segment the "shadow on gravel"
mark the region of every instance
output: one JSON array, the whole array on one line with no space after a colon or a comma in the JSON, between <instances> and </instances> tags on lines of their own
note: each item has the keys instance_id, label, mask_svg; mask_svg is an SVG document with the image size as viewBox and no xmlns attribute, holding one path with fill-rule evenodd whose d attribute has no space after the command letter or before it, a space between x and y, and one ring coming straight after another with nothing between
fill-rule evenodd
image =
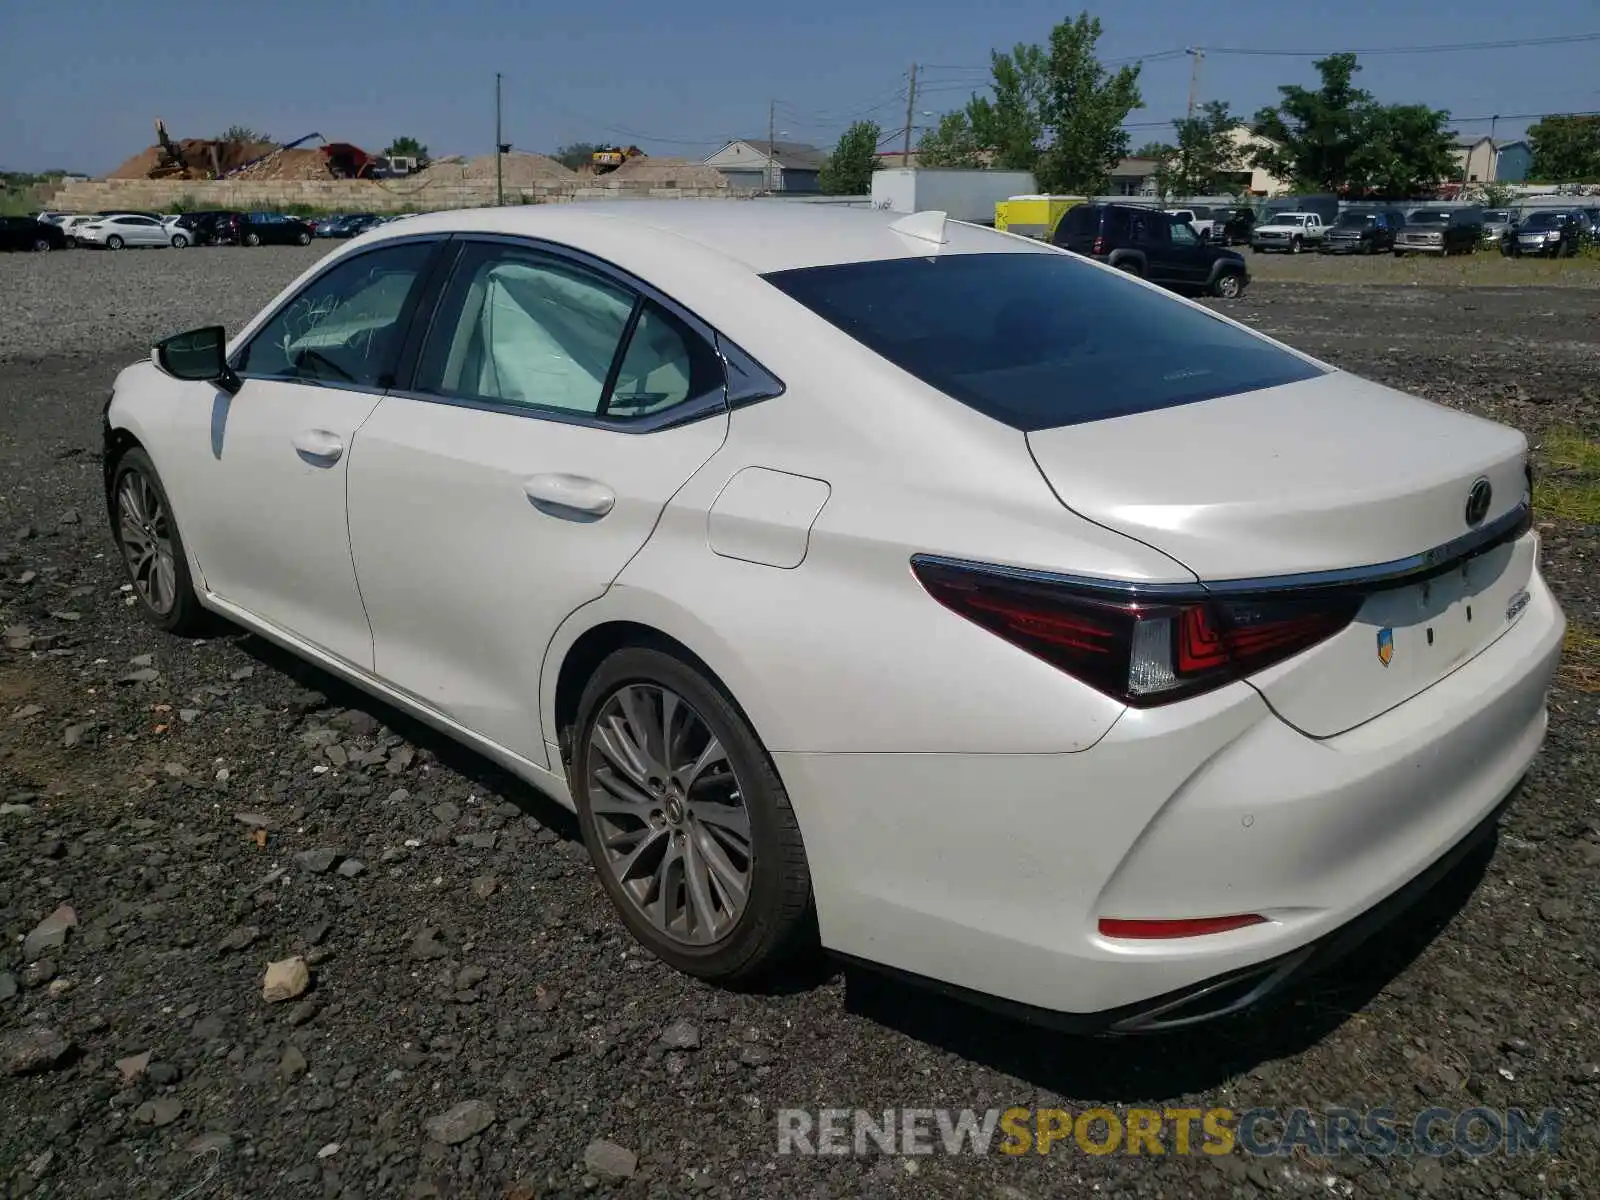
<instances>
[{"instance_id":1,"label":"shadow on gravel","mask_svg":"<svg viewBox=\"0 0 1600 1200\"><path fill-rule=\"evenodd\" d=\"M1434 941L1466 904L1484 876L1498 841L1491 835L1408 910L1324 974L1294 985L1259 1011L1169 1033L1117 1038L1074 1037L1018 1021L864 968L847 966L845 1006L849 1011L1070 1100L1133 1103L1171 1100L1208 1090L1267 1061L1299 1054L1322 1039L1371 1002Z\"/></svg>"},{"instance_id":2,"label":"shadow on gravel","mask_svg":"<svg viewBox=\"0 0 1600 1200\"><path fill-rule=\"evenodd\" d=\"M473 783L517 805L524 813L568 841L581 842L581 836L574 813L524 780L404 712L254 634L245 633L234 642L240 650L304 688L326 696L330 707L355 709L370 714L414 746L431 754L438 762Z\"/></svg>"}]
</instances>

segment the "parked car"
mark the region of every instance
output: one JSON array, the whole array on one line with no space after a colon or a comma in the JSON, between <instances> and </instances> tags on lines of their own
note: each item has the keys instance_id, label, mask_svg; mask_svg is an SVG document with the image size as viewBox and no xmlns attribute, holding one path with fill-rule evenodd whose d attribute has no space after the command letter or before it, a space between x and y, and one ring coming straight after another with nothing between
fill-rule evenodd
<instances>
[{"instance_id":1,"label":"parked car","mask_svg":"<svg viewBox=\"0 0 1600 1200\"><path fill-rule=\"evenodd\" d=\"M352 238L375 226L379 220L374 214L348 214L318 222L313 235L319 238Z\"/></svg>"},{"instance_id":2,"label":"parked car","mask_svg":"<svg viewBox=\"0 0 1600 1200\"><path fill-rule=\"evenodd\" d=\"M1156 208L1110 203L1084 203L1071 208L1061 217L1051 238L1054 245L1079 253L1175 290L1206 292L1227 298L1237 298L1249 283L1249 275L1242 256L1230 250L1208 246L1188 224Z\"/></svg>"},{"instance_id":3,"label":"parked car","mask_svg":"<svg viewBox=\"0 0 1600 1200\"><path fill-rule=\"evenodd\" d=\"M1517 215L1514 209L1484 209L1483 214L1483 224L1482 241L1484 245L1498 248L1504 241L1507 235L1517 223Z\"/></svg>"},{"instance_id":4,"label":"parked car","mask_svg":"<svg viewBox=\"0 0 1600 1200\"><path fill-rule=\"evenodd\" d=\"M77 226L73 233L80 245L98 245L111 250L120 250L126 246L135 247L167 246L181 248L190 244L190 236L179 227L169 227L156 218L140 215L118 215L99 218Z\"/></svg>"},{"instance_id":5,"label":"parked car","mask_svg":"<svg viewBox=\"0 0 1600 1200\"><path fill-rule=\"evenodd\" d=\"M59 223L59 227L62 231L68 246L73 247L78 244L77 231L80 226L101 219L92 215L74 214L64 217Z\"/></svg>"},{"instance_id":6,"label":"parked car","mask_svg":"<svg viewBox=\"0 0 1600 1200\"><path fill-rule=\"evenodd\" d=\"M177 219L179 224L189 230L191 241L196 245L214 245L219 243L219 230L225 219L237 215L229 210L205 210L184 214Z\"/></svg>"},{"instance_id":7,"label":"parked car","mask_svg":"<svg viewBox=\"0 0 1600 1200\"><path fill-rule=\"evenodd\" d=\"M286 244L309 245L315 233L308 222L279 213L265 212L222 214L211 227L212 234L217 243L256 246L267 244Z\"/></svg>"},{"instance_id":8,"label":"parked car","mask_svg":"<svg viewBox=\"0 0 1600 1200\"><path fill-rule=\"evenodd\" d=\"M1398 257L1413 253L1445 255L1474 253L1483 237L1483 209L1469 206L1456 208L1420 208L1411 210L1406 216L1404 228L1396 239L1393 253Z\"/></svg>"},{"instance_id":9,"label":"parked car","mask_svg":"<svg viewBox=\"0 0 1600 1200\"><path fill-rule=\"evenodd\" d=\"M1215 210L1213 216L1213 239L1217 244L1225 246L1242 245L1249 245L1252 230L1256 222L1256 215L1253 209L1246 207Z\"/></svg>"},{"instance_id":10,"label":"parked car","mask_svg":"<svg viewBox=\"0 0 1600 1200\"><path fill-rule=\"evenodd\" d=\"M1195 205L1185 208L1171 209L1167 212L1178 220L1189 224L1203 241L1211 241L1214 225L1214 211L1210 206Z\"/></svg>"},{"instance_id":11,"label":"parked car","mask_svg":"<svg viewBox=\"0 0 1600 1200\"><path fill-rule=\"evenodd\" d=\"M1404 225L1404 213L1391 209L1371 210L1349 209L1339 215L1318 247L1319 253L1350 253L1370 255L1388 252L1393 249L1398 234Z\"/></svg>"},{"instance_id":12,"label":"parked car","mask_svg":"<svg viewBox=\"0 0 1600 1200\"><path fill-rule=\"evenodd\" d=\"M54 223L29 217L0 217L0 250L14 251L19 250L43 252L55 249L65 249L68 244L66 236L61 228Z\"/></svg>"},{"instance_id":13,"label":"parked car","mask_svg":"<svg viewBox=\"0 0 1600 1200\"><path fill-rule=\"evenodd\" d=\"M228 341L216 325L170 337L118 375L103 417L108 522L136 611L162 631L193 632L214 611L491 757L568 807L621 924L665 963L714 982L754 978L814 944L1082 1028L1145 1032L1237 1012L1315 968L1418 901L1494 824L1539 750L1566 623L1539 570L1521 432L1345 373L1075 254L929 214L795 205L639 202L594 217L573 204L417 216L332 253Z\"/></svg>"},{"instance_id":14,"label":"parked car","mask_svg":"<svg viewBox=\"0 0 1600 1200\"><path fill-rule=\"evenodd\" d=\"M1529 212L1502 245L1502 253L1508 256L1569 257L1577 254L1585 239L1584 225L1579 214L1569 210L1536 209Z\"/></svg>"},{"instance_id":15,"label":"parked car","mask_svg":"<svg viewBox=\"0 0 1600 1200\"><path fill-rule=\"evenodd\" d=\"M1252 250L1257 252L1278 251L1297 254L1308 248L1316 249L1327 236L1327 228L1320 214L1313 212L1278 212L1271 214L1253 228L1250 243Z\"/></svg>"}]
</instances>

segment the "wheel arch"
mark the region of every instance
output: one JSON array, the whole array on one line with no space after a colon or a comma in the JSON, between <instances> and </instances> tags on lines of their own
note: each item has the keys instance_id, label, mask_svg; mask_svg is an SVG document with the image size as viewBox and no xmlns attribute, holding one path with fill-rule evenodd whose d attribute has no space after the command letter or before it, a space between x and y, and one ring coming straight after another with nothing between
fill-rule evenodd
<instances>
[{"instance_id":1,"label":"wheel arch","mask_svg":"<svg viewBox=\"0 0 1600 1200\"><path fill-rule=\"evenodd\" d=\"M723 693L746 720L769 757L774 747L762 730L772 728L772 716L766 710L753 676L716 634L692 615L660 597L640 593L637 589L616 588L570 615L548 647L541 672L540 711L547 739L556 745L550 769L564 773L571 750L572 734L583 689L602 661L614 651L630 646L654 647L683 659Z\"/></svg>"}]
</instances>

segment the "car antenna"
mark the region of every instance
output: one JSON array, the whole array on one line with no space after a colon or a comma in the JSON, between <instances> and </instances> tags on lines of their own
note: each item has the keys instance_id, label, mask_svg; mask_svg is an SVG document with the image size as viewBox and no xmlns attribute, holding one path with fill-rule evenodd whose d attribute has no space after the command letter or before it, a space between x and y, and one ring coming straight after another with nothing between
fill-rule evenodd
<instances>
[{"instance_id":1,"label":"car antenna","mask_svg":"<svg viewBox=\"0 0 1600 1200\"><path fill-rule=\"evenodd\" d=\"M943 211L929 210L914 213L892 223L890 228L903 235L936 244L946 244L948 240L945 229L947 213Z\"/></svg>"}]
</instances>

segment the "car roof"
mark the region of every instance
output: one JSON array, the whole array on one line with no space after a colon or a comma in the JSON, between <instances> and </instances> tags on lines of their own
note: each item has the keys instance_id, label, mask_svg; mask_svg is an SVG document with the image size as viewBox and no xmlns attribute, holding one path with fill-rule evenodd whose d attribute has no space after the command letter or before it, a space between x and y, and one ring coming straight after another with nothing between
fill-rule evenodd
<instances>
[{"instance_id":1,"label":"car roof","mask_svg":"<svg viewBox=\"0 0 1600 1200\"><path fill-rule=\"evenodd\" d=\"M762 200L665 200L595 201L451 211L417 215L383 225L372 232L374 240L428 233L473 232L544 238L604 256L607 241L617 237L632 243L640 233L658 234L736 262L759 274L795 268L953 253L1058 252L1038 242L955 221L945 224L946 242L939 246L891 228L907 214L834 204Z\"/></svg>"}]
</instances>

